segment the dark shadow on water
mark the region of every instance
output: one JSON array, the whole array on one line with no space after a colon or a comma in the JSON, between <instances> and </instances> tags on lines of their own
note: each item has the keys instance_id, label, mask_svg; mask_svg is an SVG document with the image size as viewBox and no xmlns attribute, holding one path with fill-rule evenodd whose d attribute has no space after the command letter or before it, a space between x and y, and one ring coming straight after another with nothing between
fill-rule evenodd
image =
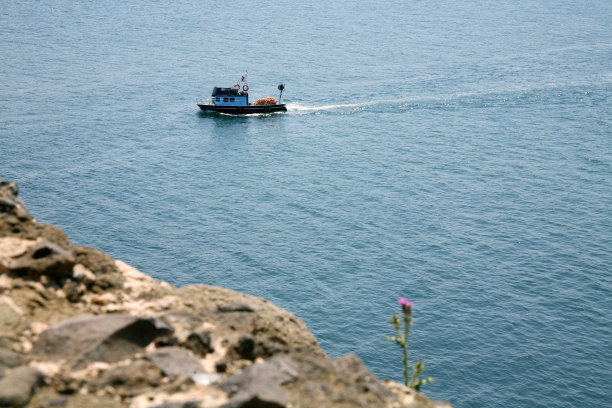
<instances>
[{"instance_id":1,"label":"dark shadow on water","mask_svg":"<svg viewBox=\"0 0 612 408\"><path fill-rule=\"evenodd\" d=\"M285 122L284 113L253 114L247 115L232 115L201 111L196 113L198 119L202 119L206 125L202 128L216 138L224 139L228 138L232 139L249 134L256 134L270 128L275 128L282 125Z\"/></svg>"},{"instance_id":2,"label":"dark shadow on water","mask_svg":"<svg viewBox=\"0 0 612 408\"><path fill-rule=\"evenodd\" d=\"M245 116L235 115L222 114L214 112L201 111L197 113L198 117L205 119L212 120L215 125L221 127L231 126L237 124L242 123L246 123L249 118Z\"/></svg>"},{"instance_id":3,"label":"dark shadow on water","mask_svg":"<svg viewBox=\"0 0 612 408\"><path fill-rule=\"evenodd\" d=\"M273 113L261 114L239 115L235 115L225 114L214 112L200 111L197 112L197 116L204 119L212 119L215 124L221 126L226 126L239 123L248 123L248 121L257 120L264 120L268 121L273 120L278 120L283 117L286 113Z\"/></svg>"},{"instance_id":4,"label":"dark shadow on water","mask_svg":"<svg viewBox=\"0 0 612 408\"><path fill-rule=\"evenodd\" d=\"M197 113L198 117L204 120L208 123L209 130L216 137L224 138L228 137L232 138L239 135L245 135L251 132L257 132L264 128L282 126L285 120L283 113L256 114L248 115L232 115L201 111ZM210 129L210 121L212 121L212 129Z\"/></svg>"}]
</instances>

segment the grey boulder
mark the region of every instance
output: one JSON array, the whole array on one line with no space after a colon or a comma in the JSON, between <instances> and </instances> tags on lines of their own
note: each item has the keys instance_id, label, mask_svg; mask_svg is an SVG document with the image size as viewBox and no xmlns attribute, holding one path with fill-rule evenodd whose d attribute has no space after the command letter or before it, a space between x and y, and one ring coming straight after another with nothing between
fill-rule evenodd
<instances>
[{"instance_id":1,"label":"grey boulder","mask_svg":"<svg viewBox=\"0 0 612 408\"><path fill-rule=\"evenodd\" d=\"M22 253L12 258L7 260L5 265L0 265L0 272L3 268L7 272L19 275L27 275L33 277L39 277L42 275L57 277L65 277L72 273L72 269L75 264L75 259L72 252L65 249L54 243L44 240L38 240Z\"/></svg>"},{"instance_id":2,"label":"grey boulder","mask_svg":"<svg viewBox=\"0 0 612 408\"><path fill-rule=\"evenodd\" d=\"M183 376L188 377L203 373L205 372L199 360L193 356L190 352L184 349L176 347L164 347L147 354L144 358L154 363L161 371L164 375L172 377L178 377Z\"/></svg>"},{"instance_id":3,"label":"grey boulder","mask_svg":"<svg viewBox=\"0 0 612 408\"><path fill-rule=\"evenodd\" d=\"M172 328L160 321L153 318L118 314L96 316L90 315L82 315L65 320L49 328L41 334L34 346L32 354L41 360L54 361L64 360L75 369L82 369L92 362L114 362L122 360L142 351L149 344L158 337L167 336L173 332Z\"/></svg>"},{"instance_id":4,"label":"grey boulder","mask_svg":"<svg viewBox=\"0 0 612 408\"><path fill-rule=\"evenodd\" d=\"M41 384L43 377L42 373L36 369L31 367L20 367L17 368L0 380L0 406L7 407L23 406L27 404L35 390L37 386Z\"/></svg>"},{"instance_id":5,"label":"grey boulder","mask_svg":"<svg viewBox=\"0 0 612 408\"><path fill-rule=\"evenodd\" d=\"M230 398L229 402L220 408L244 408L248 407L269 408L284 408L288 402L288 397L283 385L296 379L298 375L298 367L294 361L288 357L284 356L276 356L262 363L255 364L249 367L239 374L231 378L219 386Z\"/></svg>"}]
</instances>

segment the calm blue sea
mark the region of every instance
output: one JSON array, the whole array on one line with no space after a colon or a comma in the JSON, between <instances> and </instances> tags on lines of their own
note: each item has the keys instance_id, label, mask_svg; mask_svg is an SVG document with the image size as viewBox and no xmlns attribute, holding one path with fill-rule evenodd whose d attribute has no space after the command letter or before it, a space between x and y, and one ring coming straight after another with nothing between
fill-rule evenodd
<instances>
[{"instance_id":1,"label":"calm blue sea","mask_svg":"<svg viewBox=\"0 0 612 408\"><path fill-rule=\"evenodd\" d=\"M199 283L226 287L267 298L303 318L331 357L356 352L378 377L401 380L401 350L381 339L394 332L388 321L401 295L414 300L416 319L410 342L413 361L421 357L437 381L423 389L433 398L450 400L456 407L604 407L612 400L612 2L543 0L489 1L231 1L4 1L0 13L0 178L17 181L29 209L41 221L62 226L75 244L95 246L155 277L180 285ZM278 96L277 85L284 82L288 113L249 117L200 114L195 100L209 97L213 86L232 86L247 70L251 97Z\"/></svg>"}]
</instances>

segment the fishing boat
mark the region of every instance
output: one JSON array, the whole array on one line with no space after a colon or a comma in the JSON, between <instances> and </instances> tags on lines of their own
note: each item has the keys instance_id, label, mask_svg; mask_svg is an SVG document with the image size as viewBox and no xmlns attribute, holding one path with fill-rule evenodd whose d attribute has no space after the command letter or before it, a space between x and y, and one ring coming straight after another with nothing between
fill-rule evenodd
<instances>
[{"instance_id":1,"label":"fishing boat","mask_svg":"<svg viewBox=\"0 0 612 408\"><path fill-rule=\"evenodd\" d=\"M287 111L286 105L281 103L282 93L284 89L284 84L277 85L280 92L278 101L272 97L258 99L256 102L249 102L249 86L244 75L242 80L235 84L233 88L228 88L214 87L212 93L211 98L205 103L198 103L198 106L204 111L238 115L247 114L267 113Z\"/></svg>"}]
</instances>

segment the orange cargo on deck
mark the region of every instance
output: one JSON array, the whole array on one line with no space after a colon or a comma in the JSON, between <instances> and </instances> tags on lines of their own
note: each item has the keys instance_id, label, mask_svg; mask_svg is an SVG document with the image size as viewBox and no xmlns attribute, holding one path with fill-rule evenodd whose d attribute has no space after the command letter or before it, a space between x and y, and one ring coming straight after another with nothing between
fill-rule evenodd
<instances>
[{"instance_id":1,"label":"orange cargo on deck","mask_svg":"<svg viewBox=\"0 0 612 408\"><path fill-rule=\"evenodd\" d=\"M269 97L267 98L261 98L257 100L254 104L255 105L276 105L277 103L276 99L273 97Z\"/></svg>"}]
</instances>

